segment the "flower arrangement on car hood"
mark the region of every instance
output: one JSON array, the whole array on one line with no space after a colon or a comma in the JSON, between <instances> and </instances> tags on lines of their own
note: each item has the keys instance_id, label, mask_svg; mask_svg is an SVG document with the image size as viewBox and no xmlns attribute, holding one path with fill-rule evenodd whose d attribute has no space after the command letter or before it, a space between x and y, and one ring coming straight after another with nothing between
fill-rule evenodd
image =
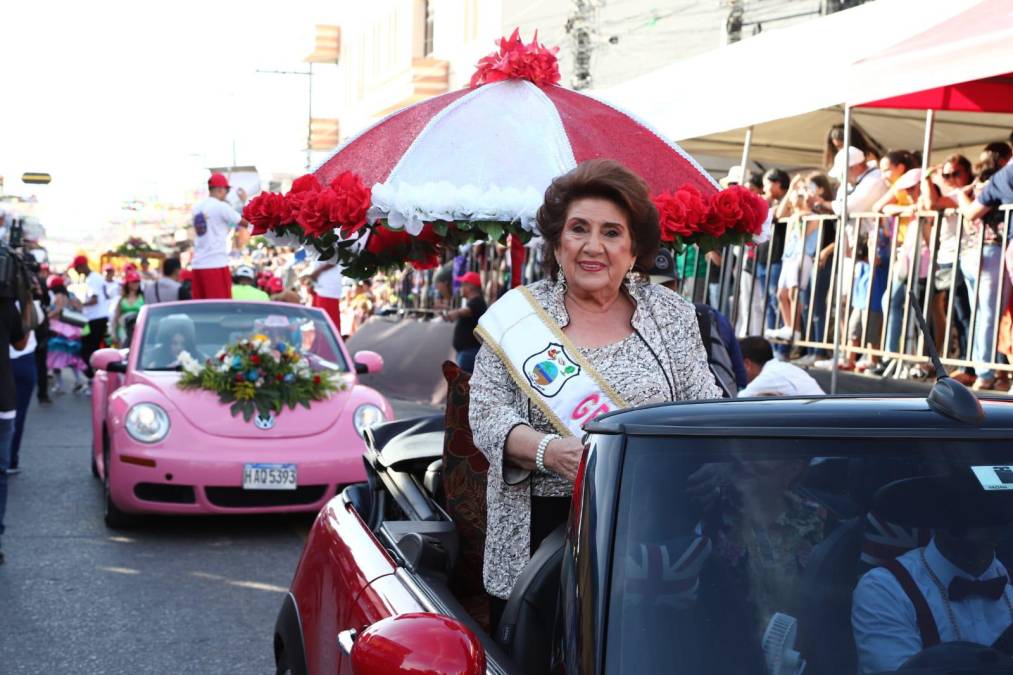
<instances>
[{"instance_id":1,"label":"flower arrangement on car hood","mask_svg":"<svg viewBox=\"0 0 1013 675\"><path fill-rule=\"evenodd\" d=\"M229 404L232 416L242 415L247 422L256 414L281 413L285 406L294 410L297 404L309 409L312 401L322 401L335 391L343 390L346 386L343 382L335 383L327 371L313 372L306 357L292 345L284 342L273 342L268 336L258 333L219 350L214 359L207 359L203 365L187 352L183 352L177 357L183 373L177 385L183 389L202 389L218 393L220 403Z\"/></svg>"}]
</instances>

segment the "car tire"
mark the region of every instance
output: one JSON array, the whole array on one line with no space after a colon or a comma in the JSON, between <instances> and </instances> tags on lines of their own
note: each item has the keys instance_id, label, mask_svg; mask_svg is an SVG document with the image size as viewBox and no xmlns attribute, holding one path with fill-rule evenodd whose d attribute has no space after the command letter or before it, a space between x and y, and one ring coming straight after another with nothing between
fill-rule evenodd
<instances>
[{"instance_id":1,"label":"car tire","mask_svg":"<svg viewBox=\"0 0 1013 675\"><path fill-rule=\"evenodd\" d=\"M104 452L104 463L105 467L103 484L104 502L104 521L106 526L114 530L128 529L136 525L138 521L138 517L123 511L113 502L109 486L110 482L111 465L109 451Z\"/></svg>"}]
</instances>

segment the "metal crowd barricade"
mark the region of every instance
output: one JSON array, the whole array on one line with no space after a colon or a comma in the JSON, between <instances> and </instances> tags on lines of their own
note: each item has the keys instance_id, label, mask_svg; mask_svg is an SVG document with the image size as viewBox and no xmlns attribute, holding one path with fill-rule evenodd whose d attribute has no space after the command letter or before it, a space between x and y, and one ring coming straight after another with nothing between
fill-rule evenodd
<instances>
[{"instance_id":1,"label":"metal crowd barricade","mask_svg":"<svg viewBox=\"0 0 1013 675\"><path fill-rule=\"evenodd\" d=\"M909 291L913 290L946 365L953 367L1013 371L1005 356L999 352L1000 324L1009 299L1013 265L1007 267L1006 256L1013 205L1000 206L1001 222L995 243L985 244L985 227L979 223L968 223L959 211L920 211L908 216L889 216L877 213L857 213L849 216L847 227L836 227L832 257L820 266L821 246L826 240L826 229L838 221L837 215L804 215L799 223L788 225L802 228L798 290L790 309L799 340L772 340L779 344L830 352L833 344L833 330L844 331L841 353L886 359L896 364L888 374L903 376L912 366L929 363L923 334L915 327ZM767 260L755 262L751 274L746 268L746 250L738 249L734 266L723 264L722 286L737 289L729 306L721 302L740 336L764 334L765 325L754 326L754 303L762 302L760 317L765 317L777 280L769 277L771 247L767 247ZM848 342L855 289L858 238L867 235L869 288L857 346ZM887 274L882 300L882 323L878 335L869 335L873 291L881 274ZM975 354L975 340L986 327L990 331L987 354ZM805 228L815 220L817 245L812 252L806 246ZM956 308L966 288L969 313L964 327ZM766 265L763 293L756 294L757 265ZM982 278L996 273L994 297L986 295ZM829 266L830 283L822 298L818 287L824 267ZM890 338L891 313L899 327L896 349L891 349ZM947 285L937 289L935 282L944 268L951 271ZM844 265L846 288L837 292L838 266ZM955 333L964 336L962 353L952 345ZM987 327L980 320L983 311L989 311L995 320ZM746 312L744 332L736 321L742 311ZM986 246L999 246L999 251L986 258ZM889 266L877 258L877 254L889 255ZM949 256L941 263L939 259L945 244ZM817 315L822 319L822 331L816 331ZM811 264L807 281L804 277L807 262ZM903 296L897 293L899 284L905 286ZM775 328L784 325L779 315ZM945 303L936 296L945 292ZM974 280L974 290L970 288L969 278ZM889 236L889 246L881 240Z\"/></svg>"}]
</instances>

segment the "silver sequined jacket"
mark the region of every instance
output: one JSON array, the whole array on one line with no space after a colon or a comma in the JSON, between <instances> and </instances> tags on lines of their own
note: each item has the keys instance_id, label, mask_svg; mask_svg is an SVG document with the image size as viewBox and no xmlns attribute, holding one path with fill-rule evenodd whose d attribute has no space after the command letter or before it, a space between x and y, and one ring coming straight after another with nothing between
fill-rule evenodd
<instances>
[{"instance_id":1,"label":"silver sequined jacket","mask_svg":"<svg viewBox=\"0 0 1013 675\"><path fill-rule=\"evenodd\" d=\"M484 584L489 594L506 599L530 556L531 496L567 496L573 490L570 483L552 474L527 476L526 472L502 463L506 438L515 426L523 424L548 434L555 431L549 422L518 388L497 356L484 345L477 355L470 391L470 421L476 446L489 460L487 491L488 522L485 549ZM580 350L626 401L635 406L666 401L679 401L722 397L722 392L708 366L693 306L671 290L655 284L636 283L630 292L637 305L632 318L633 335L616 345ZM529 285L530 292L559 326L564 327L570 322L564 304L565 284L545 280Z\"/></svg>"}]
</instances>

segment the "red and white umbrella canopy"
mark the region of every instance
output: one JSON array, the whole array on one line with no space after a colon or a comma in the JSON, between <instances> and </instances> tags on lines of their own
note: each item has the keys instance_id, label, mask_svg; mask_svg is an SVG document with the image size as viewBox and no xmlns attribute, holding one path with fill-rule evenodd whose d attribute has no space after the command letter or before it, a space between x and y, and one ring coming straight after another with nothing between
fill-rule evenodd
<instances>
[{"instance_id":1,"label":"red and white umbrella canopy","mask_svg":"<svg viewBox=\"0 0 1013 675\"><path fill-rule=\"evenodd\" d=\"M525 45L516 33L499 42L500 51L482 59L468 89L440 96L394 113L342 145L315 173L295 180L288 194L261 193L243 209L256 233L313 247L323 259L337 258L352 274L364 277L379 268L410 264L418 267L435 265L440 247L478 240L501 240L507 233L524 239L536 230L535 215L552 180L590 159L616 160L645 179L658 212L662 244L677 249L693 243L704 249L765 239L770 214L765 201L739 185L721 190L689 155L640 121L602 101L558 86L559 74L554 52L533 41Z\"/></svg>"},{"instance_id":2,"label":"red and white umbrella canopy","mask_svg":"<svg viewBox=\"0 0 1013 675\"><path fill-rule=\"evenodd\" d=\"M525 230L535 231L534 217L551 180L589 159L604 158L617 160L644 178L655 195L691 184L707 197L717 192L719 187L699 165L676 144L663 138L642 122L600 100L554 85L539 85L524 79L509 79L442 95L396 112L345 143L314 172L323 185L349 170L373 187L370 220L385 218L389 227L417 235L428 221L482 221L519 222Z\"/></svg>"}]
</instances>

